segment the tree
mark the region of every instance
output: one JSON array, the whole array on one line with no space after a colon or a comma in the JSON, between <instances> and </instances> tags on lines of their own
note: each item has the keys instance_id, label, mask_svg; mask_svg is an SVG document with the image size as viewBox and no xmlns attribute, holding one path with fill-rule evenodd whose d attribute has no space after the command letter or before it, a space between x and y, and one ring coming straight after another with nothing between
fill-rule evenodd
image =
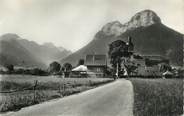
<instances>
[{"instance_id":1,"label":"tree","mask_svg":"<svg viewBox=\"0 0 184 116\"><path fill-rule=\"evenodd\" d=\"M27 74L37 75L41 76L48 75L48 72L39 68L32 68L34 69L27 70Z\"/></svg>"},{"instance_id":2,"label":"tree","mask_svg":"<svg viewBox=\"0 0 184 116\"><path fill-rule=\"evenodd\" d=\"M125 64L126 72L127 70L127 75L129 75L134 72L135 74L134 70L135 71L138 67L132 64Z\"/></svg>"},{"instance_id":3,"label":"tree","mask_svg":"<svg viewBox=\"0 0 184 116\"><path fill-rule=\"evenodd\" d=\"M9 70L7 71L11 72L14 71L14 65L10 64L5 67Z\"/></svg>"},{"instance_id":4,"label":"tree","mask_svg":"<svg viewBox=\"0 0 184 116\"><path fill-rule=\"evenodd\" d=\"M168 64L166 63L162 63L160 67L160 71L162 72L171 71L172 69L172 67Z\"/></svg>"},{"instance_id":5,"label":"tree","mask_svg":"<svg viewBox=\"0 0 184 116\"><path fill-rule=\"evenodd\" d=\"M84 65L84 59L80 59L78 63L78 67L80 65Z\"/></svg>"},{"instance_id":6,"label":"tree","mask_svg":"<svg viewBox=\"0 0 184 116\"><path fill-rule=\"evenodd\" d=\"M64 71L65 77L69 77L69 75L72 69L72 65L70 63L66 63L64 64L62 69L64 69Z\"/></svg>"},{"instance_id":7,"label":"tree","mask_svg":"<svg viewBox=\"0 0 184 116\"><path fill-rule=\"evenodd\" d=\"M54 72L54 74L59 72L61 68L61 65L57 62L56 61L52 62L49 66L49 72L53 74Z\"/></svg>"},{"instance_id":8,"label":"tree","mask_svg":"<svg viewBox=\"0 0 184 116\"><path fill-rule=\"evenodd\" d=\"M108 76L112 76L113 74L113 69L112 68L107 66L104 71L105 75Z\"/></svg>"},{"instance_id":9,"label":"tree","mask_svg":"<svg viewBox=\"0 0 184 116\"><path fill-rule=\"evenodd\" d=\"M109 45L109 49L108 54L110 58L110 62L112 65L112 67L116 68L117 63L120 63L122 61L120 60L123 55L124 54L122 54L125 49L126 43L124 41L118 40L116 41L115 41L110 44Z\"/></svg>"},{"instance_id":10,"label":"tree","mask_svg":"<svg viewBox=\"0 0 184 116\"><path fill-rule=\"evenodd\" d=\"M63 66L65 72L70 72L72 69L72 65L69 63L65 63Z\"/></svg>"},{"instance_id":11,"label":"tree","mask_svg":"<svg viewBox=\"0 0 184 116\"><path fill-rule=\"evenodd\" d=\"M114 70L115 73L116 71L117 77L119 72L121 69L121 63L122 63L126 62L127 61L122 59L126 58L124 59L129 58L130 58L130 57L132 54L133 53L128 51L128 47L124 41L121 40L117 40L115 41L110 44L109 45L109 49L108 54L110 58L110 63L111 63L113 68L117 70ZM124 62L122 62L123 60ZM126 66L125 68L127 68Z\"/></svg>"}]
</instances>

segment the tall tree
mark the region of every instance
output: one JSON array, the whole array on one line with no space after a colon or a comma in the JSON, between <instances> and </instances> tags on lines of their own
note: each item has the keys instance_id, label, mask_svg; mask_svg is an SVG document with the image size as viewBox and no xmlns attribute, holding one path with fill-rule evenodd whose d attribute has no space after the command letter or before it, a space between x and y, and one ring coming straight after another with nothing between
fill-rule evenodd
<instances>
[{"instance_id":1,"label":"tall tree","mask_svg":"<svg viewBox=\"0 0 184 116\"><path fill-rule=\"evenodd\" d=\"M65 77L69 77L70 73L72 69L72 65L69 63L65 63L63 66Z\"/></svg>"},{"instance_id":2,"label":"tall tree","mask_svg":"<svg viewBox=\"0 0 184 116\"><path fill-rule=\"evenodd\" d=\"M65 72L70 72L72 69L72 65L69 63L65 63L63 66Z\"/></svg>"},{"instance_id":3,"label":"tall tree","mask_svg":"<svg viewBox=\"0 0 184 116\"><path fill-rule=\"evenodd\" d=\"M111 63L113 68L117 70L114 70L118 76L117 72L118 73L120 71L121 67L121 64L123 60L124 62L123 58L129 58L132 54L133 53L128 51L128 47L124 41L120 40L117 40L115 41L110 44L109 45L109 49L108 54L110 58L110 63Z\"/></svg>"},{"instance_id":4,"label":"tall tree","mask_svg":"<svg viewBox=\"0 0 184 116\"><path fill-rule=\"evenodd\" d=\"M10 64L5 67L9 70L7 71L11 72L14 71L14 65Z\"/></svg>"},{"instance_id":5,"label":"tall tree","mask_svg":"<svg viewBox=\"0 0 184 116\"><path fill-rule=\"evenodd\" d=\"M52 62L49 66L49 72L52 73L58 73L60 71L61 67L61 65L57 62L56 61Z\"/></svg>"}]
</instances>

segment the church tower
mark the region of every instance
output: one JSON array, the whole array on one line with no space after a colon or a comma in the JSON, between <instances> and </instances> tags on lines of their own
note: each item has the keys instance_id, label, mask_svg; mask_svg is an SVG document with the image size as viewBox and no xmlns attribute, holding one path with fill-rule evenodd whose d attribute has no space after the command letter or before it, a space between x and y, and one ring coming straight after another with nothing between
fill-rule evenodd
<instances>
[{"instance_id":1,"label":"church tower","mask_svg":"<svg viewBox=\"0 0 184 116\"><path fill-rule=\"evenodd\" d=\"M129 36L128 37L128 44L127 42L128 46L128 50L129 52L133 52L134 50L134 46L132 42L132 38Z\"/></svg>"}]
</instances>

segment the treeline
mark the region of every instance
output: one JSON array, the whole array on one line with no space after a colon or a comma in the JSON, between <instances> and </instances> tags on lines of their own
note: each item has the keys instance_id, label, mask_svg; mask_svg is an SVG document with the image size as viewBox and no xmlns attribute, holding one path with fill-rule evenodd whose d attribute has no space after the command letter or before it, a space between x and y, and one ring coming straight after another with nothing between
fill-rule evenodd
<instances>
[{"instance_id":1,"label":"treeline","mask_svg":"<svg viewBox=\"0 0 184 116\"><path fill-rule=\"evenodd\" d=\"M69 76L69 72L70 73L72 69L72 65L69 63L65 63L62 67L61 64L55 61L51 63L47 69L43 69L36 67L29 68L23 67L16 68L15 66L11 64L10 65L6 65L2 68L4 69L0 69L0 74L20 74L35 75L41 76L56 75L60 75Z\"/></svg>"},{"instance_id":2,"label":"treeline","mask_svg":"<svg viewBox=\"0 0 184 116\"><path fill-rule=\"evenodd\" d=\"M49 72L40 68L35 68L29 69L19 68L21 69L16 69L9 71L11 70L5 70L7 71L1 70L0 69L0 74L25 74L34 75L45 76L49 75Z\"/></svg>"}]
</instances>

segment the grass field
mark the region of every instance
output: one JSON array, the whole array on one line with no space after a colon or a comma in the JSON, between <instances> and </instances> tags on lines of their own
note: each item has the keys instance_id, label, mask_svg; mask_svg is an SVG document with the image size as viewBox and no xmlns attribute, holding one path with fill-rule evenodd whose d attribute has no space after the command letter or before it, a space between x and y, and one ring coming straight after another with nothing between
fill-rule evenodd
<instances>
[{"instance_id":1,"label":"grass field","mask_svg":"<svg viewBox=\"0 0 184 116\"><path fill-rule=\"evenodd\" d=\"M178 116L182 114L183 114L183 80L181 79L130 79L131 83L132 81L134 92L134 116Z\"/></svg>"},{"instance_id":2,"label":"grass field","mask_svg":"<svg viewBox=\"0 0 184 116\"><path fill-rule=\"evenodd\" d=\"M0 93L0 112L4 112L14 110L19 110L20 108L40 103L49 100L56 98L58 98L76 93L87 90L112 81L112 79L104 78L66 78L64 79L53 76L48 76L44 77L40 76L16 75L6 75L2 77L0 77L1 78L0 85L0 91L2 92L18 90L17 92L5 93ZM35 91L33 90L34 82L35 80L39 80ZM27 88L29 88L23 91L18 91Z\"/></svg>"}]
</instances>

